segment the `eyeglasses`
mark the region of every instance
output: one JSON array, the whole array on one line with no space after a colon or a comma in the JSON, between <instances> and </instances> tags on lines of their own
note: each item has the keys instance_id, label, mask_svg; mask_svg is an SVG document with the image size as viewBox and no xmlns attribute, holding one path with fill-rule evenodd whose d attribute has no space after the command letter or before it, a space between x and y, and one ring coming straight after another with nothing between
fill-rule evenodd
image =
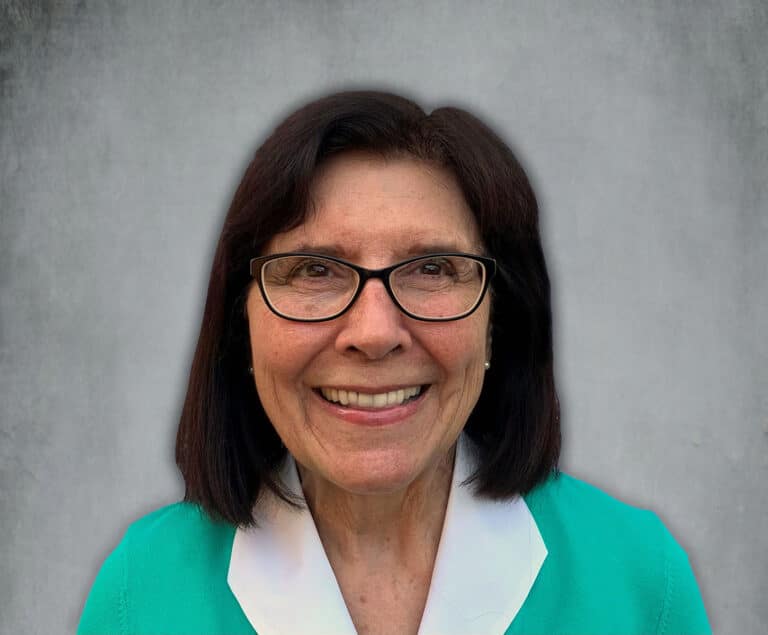
<instances>
[{"instance_id":1,"label":"eyeglasses","mask_svg":"<svg viewBox=\"0 0 768 635\"><path fill-rule=\"evenodd\" d=\"M380 279L393 302L404 313L414 319L434 322L457 320L470 315L479 306L496 271L496 261L492 258L460 253L439 253L411 258L382 269L371 270L338 258L308 253L284 253L250 259L250 275L257 279L263 297L268 307L279 316L293 321L314 322L330 320L340 316L352 306L368 279Z\"/></svg>"}]
</instances>

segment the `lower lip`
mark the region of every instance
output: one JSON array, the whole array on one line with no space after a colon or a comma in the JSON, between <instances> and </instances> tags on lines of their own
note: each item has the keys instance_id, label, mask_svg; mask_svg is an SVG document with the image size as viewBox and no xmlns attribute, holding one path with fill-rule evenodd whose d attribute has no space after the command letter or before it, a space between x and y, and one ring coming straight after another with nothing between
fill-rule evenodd
<instances>
[{"instance_id":1,"label":"lower lip","mask_svg":"<svg viewBox=\"0 0 768 635\"><path fill-rule=\"evenodd\" d=\"M420 406L425 396L429 391L429 386L420 393L418 397L402 404L384 408L374 409L364 409L347 406L337 403L329 402L316 392L312 391L316 399L320 402L322 407L336 417L353 424L374 427L390 425L401 422L413 415Z\"/></svg>"}]
</instances>

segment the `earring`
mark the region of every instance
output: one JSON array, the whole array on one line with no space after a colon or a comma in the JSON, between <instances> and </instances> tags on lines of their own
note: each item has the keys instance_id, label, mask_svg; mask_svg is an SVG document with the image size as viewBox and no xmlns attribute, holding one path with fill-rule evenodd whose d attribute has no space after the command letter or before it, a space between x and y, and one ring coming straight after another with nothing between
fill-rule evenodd
<instances>
[{"instance_id":1,"label":"earring","mask_svg":"<svg viewBox=\"0 0 768 635\"><path fill-rule=\"evenodd\" d=\"M248 368L248 373L251 375L253 375L253 368L254 367L250 366Z\"/></svg>"},{"instance_id":2,"label":"earring","mask_svg":"<svg viewBox=\"0 0 768 635\"><path fill-rule=\"evenodd\" d=\"M484 367L486 371L490 369L491 366L490 361L485 361L484 366Z\"/></svg>"}]
</instances>

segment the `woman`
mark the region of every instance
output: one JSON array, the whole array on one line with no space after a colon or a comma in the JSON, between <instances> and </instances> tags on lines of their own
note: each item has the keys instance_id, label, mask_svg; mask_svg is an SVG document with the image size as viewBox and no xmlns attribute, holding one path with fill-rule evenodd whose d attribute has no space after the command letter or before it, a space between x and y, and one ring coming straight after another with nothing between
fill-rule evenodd
<instances>
[{"instance_id":1,"label":"woman","mask_svg":"<svg viewBox=\"0 0 768 635\"><path fill-rule=\"evenodd\" d=\"M282 123L257 152L233 198L216 251L201 332L178 432L176 458L186 483L186 499L135 522L100 571L82 614L80 633L424 633L709 633L704 609L686 555L652 513L631 508L556 470L560 447L559 412L553 377L549 283L539 238L536 200L524 172L511 152L484 124L462 110L444 107L427 115L411 101L381 92L340 93L304 106Z\"/></svg>"}]
</instances>

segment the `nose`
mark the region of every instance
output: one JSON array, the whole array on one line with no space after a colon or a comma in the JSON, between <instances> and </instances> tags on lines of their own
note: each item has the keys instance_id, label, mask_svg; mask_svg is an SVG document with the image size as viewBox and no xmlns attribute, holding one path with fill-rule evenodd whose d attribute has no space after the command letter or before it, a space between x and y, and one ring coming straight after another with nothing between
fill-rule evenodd
<instances>
[{"instance_id":1,"label":"nose","mask_svg":"<svg viewBox=\"0 0 768 635\"><path fill-rule=\"evenodd\" d=\"M411 335L407 327L407 318L394 303L380 280L373 279L366 282L354 304L342 317L343 325L337 336L336 349L343 353L357 352L369 360L379 360L393 352L405 350L411 346Z\"/></svg>"}]
</instances>

